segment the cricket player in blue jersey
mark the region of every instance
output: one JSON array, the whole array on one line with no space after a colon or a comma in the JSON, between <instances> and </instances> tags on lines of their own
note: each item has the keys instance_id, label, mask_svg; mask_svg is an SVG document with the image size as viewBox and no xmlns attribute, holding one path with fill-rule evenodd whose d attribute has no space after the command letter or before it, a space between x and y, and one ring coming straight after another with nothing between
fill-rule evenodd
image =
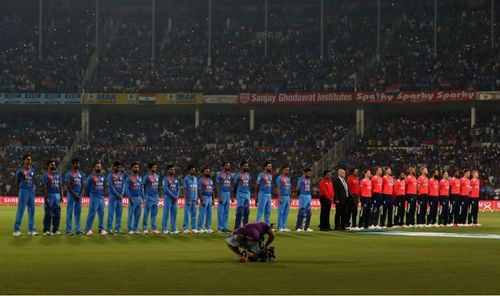
<instances>
[{"instance_id":1,"label":"cricket player in blue jersey","mask_svg":"<svg viewBox=\"0 0 500 296\"><path fill-rule=\"evenodd\" d=\"M183 193L185 203L184 208L183 233L197 233L196 216L196 204L198 192L198 181L196 175L196 169L193 165L189 165L187 169L189 174L184 178L183 187L184 185L184 195ZM189 228L189 222L191 222L191 231Z\"/></svg>"},{"instance_id":2,"label":"cricket player in blue jersey","mask_svg":"<svg viewBox=\"0 0 500 296\"><path fill-rule=\"evenodd\" d=\"M199 233L212 233L211 225L212 221L212 209L214 190L214 186L213 182L210 168L203 168L203 175L198 181L199 214L198 219L198 225L197 229ZM202 224L205 223L205 225Z\"/></svg>"},{"instance_id":3,"label":"cricket player in blue jersey","mask_svg":"<svg viewBox=\"0 0 500 296\"><path fill-rule=\"evenodd\" d=\"M278 231L284 232L288 232L291 230L287 228L287 222L289 211L290 206L291 190L291 180L289 176L289 166L286 165L281 168L281 175L277 177L276 182L276 186L275 191L278 198Z\"/></svg>"},{"instance_id":4,"label":"cricket player in blue jersey","mask_svg":"<svg viewBox=\"0 0 500 296\"><path fill-rule=\"evenodd\" d=\"M72 165L72 169L66 173L64 180L64 187L66 191L67 206L66 219L66 235L72 235L72 231L73 215L74 213L75 230L75 234L81 234L81 212L82 204L81 206L83 184L85 179L85 175L79 170L80 164L79 159L72 159L71 163Z\"/></svg>"},{"instance_id":5,"label":"cricket player in blue jersey","mask_svg":"<svg viewBox=\"0 0 500 296\"><path fill-rule=\"evenodd\" d=\"M162 185L164 197L164 210L162 220L162 230L163 234L178 234L179 232L176 227L176 223L178 207L178 200L180 192L180 186L178 178L175 175L175 168L173 164L168 165L166 170L167 172L166 176L162 179ZM170 232L167 226L169 218L170 215Z\"/></svg>"},{"instance_id":6,"label":"cricket player in blue jersey","mask_svg":"<svg viewBox=\"0 0 500 296\"><path fill-rule=\"evenodd\" d=\"M125 194L129 200L128 211L128 221L127 219L128 233L129 235L138 234L138 229L139 221L141 213L141 203L144 199L144 191L142 178L139 173L139 163L134 161L131 165L132 173L126 180L125 185Z\"/></svg>"},{"instance_id":7,"label":"cricket player in blue jersey","mask_svg":"<svg viewBox=\"0 0 500 296\"><path fill-rule=\"evenodd\" d=\"M108 213L107 228L107 232L111 234L113 233L113 219L115 219L115 225L114 232L120 234L121 234L121 225L123 206L123 197L125 190L124 184L125 180L125 177L122 171L122 165L119 161L115 161L113 165L114 167L113 171L109 173L107 178L108 190Z\"/></svg>"},{"instance_id":8,"label":"cricket player in blue jersey","mask_svg":"<svg viewBox=\"0 0 500 296\"><path fill-rule=\"evenodd\" d=\"M265 162L263 168L265 170L258 175L255 190L258 194L257 199L258 206L257 213L257 222L261 221L262 216L264 216L264 222L269 225L271 224L270 222L272 195L272 189L273 185L272 178L272 164L269 162Z\"/></svg>"},{"instance_id":9,"label":"cricket player in blue jersey","mask_svg":"<svg viewBox=\"0 0 500 296\"><path fill-rule=\"evenodd\" d=\"M18 205L15 222L13 236L21 236L20 228L25 209L28 208L28 235L33 236L37 236L38 234L35 229L34 224L35 198L36 181L35 179L36 171L32 167L32 156L28 154L23 156L23 166L16 171L16 186L19 192L18 199Z\"/></svg>"},{"instance_id":10,"label":"cricket player in blue jersey","mask_svg":"<svg viewBox=\"0 0 500 296\"><path fill-rule=\"evenodd\" d=\"M45 211L43 221L43 235L60 235L59 227L61 215L62 189L62 179L60 175L56 170L56 163L52 160L47 161L48 171L42 176L42 180L44 195L44 209ZM50 230L52 224L52 233Z\"/></svg>"},{"instance_id":11,"label":"cricket player in blue jersey","mask_svg":"<svg viewBox=\"0 0 500 296\"><path fill-rule=\"evenodd\" d=\"M153 163L148 164L149 173L144 176L143 181L145 196L145 206L143 220L143 233L148 235L148 221L149 217L151 220L152 234L160 234L157 228L157 219L159 199L159 188L160 178L158 174L157 175L158 168L157 164Z\"/></svg>"},{"instance_id":12,"label":"cricket player in blue jersey","mask_svg":"<svg viewBox=\"0 0 500 296\"><path fill-rule=\"evenodd\" d=\"M296 230L298 232L306 231L310 232L314 231L309 227L311 218L311 179L312 173L311 169L307 168L303 172L303 176L299 177L297 184L296 191L299 195L299 210L297 219Z\"/></svg>"},{"instance_id":13,"label":"cricket player in blue jersey","mask_svg":"<svg viewBox=\"0 0 500 296\"><path fill-rule=\"evenodd\" d=\"M96 213L98 216L98 230L100 235L107 235L107 233L104 229L103 223L104 217L104 195L105 177L102 173L102 164L98 162L93 165L94 170L92 174L87 178L86 187L86 192L89 196L89 210L86 223L86 227L85 232L87 236L93 236L92 227Z\"/></svg>"},{"instance_id":14,"label":"cricket player in blue jersey","mask_svg":"<svg viewBox=\"0 0 500 296\"><path fill-rule=\"evenodd\" d=\"M250 183L249 165L247 161L242 161L240 164L240 172L237 173L234 178L234 184L233 186L237 202L237 207L235 221L235 230L242 226L248 224L249 214L250 210L250 198L251 194Z\"/></svg>"},{"instance_id":15,"label":"cricket player in blue jersey","mask_svg":"<svg viewBox=\"0 0 500 296\"><path fill-rule=\"evenodd\" d=\"M215 187L216 187L218 206L217 204L218 232L231 232L228 228L228 218L231 200L231 193L232 185L230 171L230 163L225 160L222 164L222 170L217 173Z\"/></svg>"}]
</instances>

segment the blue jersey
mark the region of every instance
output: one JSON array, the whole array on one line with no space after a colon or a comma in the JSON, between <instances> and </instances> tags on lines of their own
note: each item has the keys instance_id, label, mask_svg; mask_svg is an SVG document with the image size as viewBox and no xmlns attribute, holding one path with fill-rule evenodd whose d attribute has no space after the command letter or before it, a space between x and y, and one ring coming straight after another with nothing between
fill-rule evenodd
<instances>
[{"instance_id":1,"label":"blue jersey","mask_svg":"<svg viewBox=\"0 0 500 296\"><path fill-rule=\"evenodd\" d=\"M298 179L297 186L300 195L311 195L311 180L303 177L301 177Z\"/></svg>"},{"instance_id":2,"label":"blue jersey","mask_svg":"<svg viewBox=\"0 0 500 296\"><path fill-rule=\"evenodd\" d=\"M22 189L33 190L35 185L35 176L36 172L35 169L31 168L27 168L21 167L16 172L16 179L19 183L19 189Z\"/></svg>"},{"instance_id":3,"label":"blue jersey","mask_svg":"<svg viewBox=\"0 0 500 296\"><path fill-rule=\"evenodd\" d=\"M144 176L143 180L143 184L145 188L145 195L155 197L159 196L159 185L160 179L158 174L154 173L149 173Z\"/></svg>"},{"instance_id":4,"label":"blue jersey","mask_svg":"<svg viewBox=\"0 0 500 296\"><path fill-rule=\"evenodd\" d=\"M42 184L44 184L47 188L47 193L60 193L61 191L61 176L56 172L52 173L50 172L46 172L42 177Z\"/></svg>"},{"instance_id":5,"label":"blue jersey","mask_svg":"<svg viewBox=\"0 0 500 296\"><path fill-rule=\"evenodd\" d=\"M163 189L165 196L167 196L171 198L178 198L180 193L180 189L179 182L178 178L174 176L165 176L163 179L162 183Z\"/></svg>"},{"instance_id":6,"label":"blue jersey","mask_svg":"<svg viewBox=\"0 0 500 296\"><path fill-rule=\"evenodd\" d=\"M213 180L204 176L200 178L198 182L198 189L200 192L202 196L212 196L213 192Z\"/></svg>"},{"instance_id":7,"label":"blue jersey","mask_svg":"<svg viewBox=\"0 0 500 296\"><path fill-rule=\"evenodd\" d=\"M124 194L124 185L125 177L123 173L121 172L115 173L117 172L113 172L108 175L107 180L109 195L116 196L114 197L121 196Z\"/></svg>"},{"instance_id":8,"label":"blue jersey","mask_svg":"<svg viewBox=\"0 0 500 296\"><path fill-rule=\"evenodd\" d=\"M138 174L133 174L126 179L125 188L125 193L127 197L144 197L143 184L142 177Z\"/></svg>"},{"instance_id":9,"label":"blue jersey","mask_svg":"<svg viewBox=\"0 0 500 296\"><path fill-rule=\"evenodd\" d=\"M75 194L79 195L81 192L83 184L84 176L84 175L81 171L77 170L71 170L66 173L64 180L64 184L68 184L68 185L72 190Z\"/></svg>"},{"instance_id":10,"label":"blue jersey","mask_svg":"<svg viewBox=\"0 0 500 296\"><path fill-rule=\"evenodd\" d=\"M103 175L101 174L93 173L87 178L86 189L86 193L90 196L88 197L99 198L104 198L104 187L105 179Z\"/></svg>"},{"instance_id":11,"label":"blue jersey","mask_svg":"<svg viewBox=\"0 0 500 296\"><path fill-rule=\"evenodd\" d=\"M289 176L281 175L276 179L276 185L282 196L290 196L291 194L291 181Z\"/></svg>"},{"instance_id":12,"label":"blue jersey","mask_svg":"<svg viewBox=\"0 0 500 296\"><path fill-rule=\"evenodd\" d=\"M259 193L267 194L271 194L272 188L272 175L268 173L260 173L258 176L257 180L257 184L259 187Z\"/></svg>"},{"instance_id":13,"label":"blue jersey","mask_svg":"<svg viewBox=\"0 0 500 296\"><path fill-rule=\"evenodd\" d=\"M184 182L184 187L187 193L187 196L184 197L187 198L191 200L196 200L197 197L198 185L197 177L189 175L185 177Z\"/></svg>"},{"instance_id":14,"label":"blue jersey","mask_svg":"<svg viewBox=\"0 0 500 296\"><path fill-rule=\"evenodd\" d=\"M240 172L236 174L234 179L234 183L237 187L237 192L240 193L250 193L250 176L248 172Z\"/></svg>"},{"instance_id":15,"label":"blue jersey","mask_svg":"<svg viewBox=\"0 0 500 296\"><path fill-rule=\"evenodd\" d=\"M219 190L222 192L231 192L231 185L232 187L231 179L231 175L228 173L224 171L220 171L222 172L218 172L216 176L216 181L219 187Z\"/></svg>"}]
</instances>

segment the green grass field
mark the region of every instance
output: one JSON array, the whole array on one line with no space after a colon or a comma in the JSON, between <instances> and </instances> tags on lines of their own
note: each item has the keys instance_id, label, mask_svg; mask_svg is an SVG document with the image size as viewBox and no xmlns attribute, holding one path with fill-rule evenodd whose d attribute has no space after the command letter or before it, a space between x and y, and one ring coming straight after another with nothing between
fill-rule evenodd
<instances>
[{"instance_id":1,"label":"green grass field","mask_svg":"<svg viewBox=\"0 0 500 296\"><path fill-rule=\"evenodd\" d=\"M16 207L0 207L0 293L13 294L193 294L354 294L500 294L500 240L483 239L427 237L403 237L334 232L294 233L279 233L275 242L277 260L270 263L238 263L223 241L224 234L206 234L167 236L131 236L125 235L102 237L67 236L53 237L11 237ZM500 213L480 213L481 228L414 229L404 231L432 231L500 234ZM41 233L43 211L41 206L36 209L36 228ZM313 211L313 226L317 229L319 211ZM296 218L296 211L291 211L289 225ZM22 233L26 233L26 214L22 226ZM255 218L256 210L251 210L251 219ZM230 216L231 223L234 215L233 209ZM82 219L86 219L86 208Z\"/></svg>"}]
</instances>

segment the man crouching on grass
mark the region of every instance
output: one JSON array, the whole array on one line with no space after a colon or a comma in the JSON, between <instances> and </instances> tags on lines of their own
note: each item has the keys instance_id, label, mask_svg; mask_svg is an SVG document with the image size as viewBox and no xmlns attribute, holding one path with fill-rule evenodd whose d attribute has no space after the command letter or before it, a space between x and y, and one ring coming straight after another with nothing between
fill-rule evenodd
<instances>
[{"instance_id":1,"label":"man crouching on grass","mask_svg":"<svg viewBox=\"0 0 500 296\"><path fill-rule=\"evenodd\" d=\"M233 252L239 256L240 262L246 262L247 258L251 261L269 261L274 258L274 247L270 246L270 245L274 240L275 235L272 229L272 227L264 222L257 222L255 223L249 223L235 230L226 240L227 245ZM264 240L266 233L268 237L263 247L261 244Z\"/></svg>"}]
</instances>

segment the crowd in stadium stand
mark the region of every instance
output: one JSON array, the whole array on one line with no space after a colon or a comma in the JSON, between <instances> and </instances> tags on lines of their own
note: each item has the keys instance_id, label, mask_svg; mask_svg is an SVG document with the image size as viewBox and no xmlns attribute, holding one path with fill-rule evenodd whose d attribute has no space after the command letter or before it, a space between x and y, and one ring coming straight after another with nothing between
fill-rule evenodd
<instances>
[{"instance_id":1,"label":"crowd in stadium stand","mask_svg":"<svg viewBox=\"0 0 500 296\"><path fill-rule=\"evenodd\" d=\"M439 5L437 55L434 54L434 18L432 5L413 5L382 1L380 61L376 58L377 40L377 29L376 1L368 3L351 1L334 6L327 2L324 11L324 55L321 59L320 38L319 7L310 4L300 6L275 4L269 6L268 51L265 56L263 33L263 16L240 9L236 13L221 6L214 16L212 30L211 65L208 67L208 29L205 10L187 10L179 3L178 12L172 15L170 25L165 25L163 16L156 27L155 59L152 60L152 27L150 14L136 14L132 20L129 14L119 17L108 11L112 29L102 32L98 63L85 86L83 71L92 70L91 56L95 50L95 11L91 1L81 3L72 11L66 4L48 6L44 16L41 57L38 57L38 36L37 7L22 10L13 3L0 14L0 49L0 91L80 91L84 87L92 91L155 91L197 91L207 93L232 93L250 91L341 91L364 90L466 89L495 90L500 89L500 34L496 38L494 48L491 47L490 24L490 5L465 6L455 1L443 1ZM145 1L144 7L148 8L149 2Z\"/></svg>"},{"instance_id":2,"label":"crowd in stadium stand","mask_svg":"<svg viewBox=\"0 0 500 296\"><path fill-rule=\"evenodd\" d=\"M240 162L245 159L251 164L251 170L256 176L264 162L270 160L277 166L289 164L297 175L301 174L301 169L310 166L333 146L334 142L340 140L352 125L349 120L332 119L329 115L309 114L298 114L276 115L259 115L254 131L250 131L248 119L241 115L214 114L201 119L199 128L195 128L193 116L137 115L129 115L117 114L106 118L96 124L92 131L90 143L81 146L77 154L81 158L83 171L91 171L92 162L96 159L102 160L105 169L110 169L115 159L127 163L138 160L144 170L150 162L157 162L163 170L168 163L176 164L179 174L184 174L186 167L190 164L196 165L200 170L204 165L217 170L223 161L229 161L235 171Z\"/></svg>"},{"instance_id":3,"label":"crowd in stadium stand","mask_svg":"<svg viewBox=\"0 0 500 296\"><path fill-rule=\"evenodd\" d=\"M92 18L93 11L89 9L90 3L70 9L70 2L66 1L50 7L44 16L43 33L43 42L41 48L41 54L39 58L38 26L37 9L27 9L20 5L16 6L6 5L0 13L0 34L1 38L0 47L0 91L9 92L76 92L81 91L84 79L83 74L89 64L90 58L94 51L94 43L95 30Z\"/></svg>"},{"instance_id":4,"label":"crowd in stadium stand","mask_svg":"<svg viewBox=\"0 0 500 296\"><path fill-rule=\"evenodd\" d=\"M34 165L40 172L46 169L45 163L50 159L60 162L66 154L67 149L74 141L79 127L78 121L68 115L44 113L35 114L27 113L20 113L12 114L2 113L0 117L0 153L2 161L0 163L0 195L12 195L18 192L15 187L14 176L17 169L20 165L20 157L25 154L29 153L33 155Z\"/></svg>"}]
</instances>

